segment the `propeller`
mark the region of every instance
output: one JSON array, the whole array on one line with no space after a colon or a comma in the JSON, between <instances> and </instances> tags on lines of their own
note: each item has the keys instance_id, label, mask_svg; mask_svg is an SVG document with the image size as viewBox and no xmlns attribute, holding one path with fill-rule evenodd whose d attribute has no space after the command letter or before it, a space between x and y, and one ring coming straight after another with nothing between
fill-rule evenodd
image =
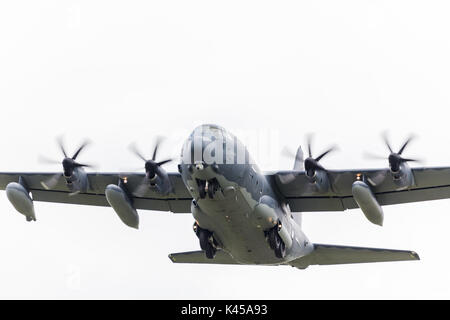
<instances>
[{"instance_id":1,"label":"propeller","mask_svg":"<svg viewBox=\"0 0 450 320\"><path fill-rule=\"evenodd\" d=\"M63 173L59 173L51 177L47 180L42 182L41 183L45 189L51 189L56 186L61 176L70 177L72 176L76 168L80 168L85 167L92 168L92 166L87 164L80 163L76 161L79 155L83 150L90 142L86 141L82 144L80 146L70 158L65 149L63 142L60 137L57 141L59 147L61 151L64 156L62 163L58 161L46 158L41 156L39 159L41 163L42 162L52 164L62 164L63 168Z\"/></svg>"},{"instance_id":2,"label":"propeller","mask_svg":"<svg viewBox=\"0 0 450 320\"><path fill-rule=\"evenodd\" d=\"M327 155L332 152L337 150L337 147L334 146L328 149L317 157L313 157L312 152L312 135L308 135L307 140L308 152L308 156L309 157L304 160L304 165L305 171L307 176L311 178L314 177L316 171L319 170L326 171L326 169L319 163L321 159L322 159Z\"/></svg>"},{"instance_id":3,"label":"propeller","mask_svg":"<svg viewBox=\"0 0 450 320\"><path fill-rule=\"evenodd\" d=\"M295 155L293 152L286 148L283 149L283 155L293 158L295 158L295 165L294 170L300 170L299 162L303 162L303 166L305 171L308 178L312 179L315 175L317 170L327 171L319 162L326 156L330 153L337 150L337 147L334 146L328 149L317 157L313 157L312 146L312 135L307 135L307 141L308 157L303 160L303 153L300 147ZM286 173L288 174L279 175L280 181L285 184L292 182L295 178L297 174L295 173Z\"/></svg>"},{"instance_id":4,"label":"propeller","mask_svg":"<svg viewBox=\"0 0 450 320\"><path fill-rule=\"evenodd\" d=\"M158 137L156 140L151 159L148 159L139 151L134 143L130 145L130 150L139 158L145 162L145 166L144 166L146 174L143 183L138 187L134 193L138 195L141 195L147 191L149 182L154 180L157 175L163 175L162 166L174 160L170 158L160 161L156 160L159 148L161 143L162 143L163 139L162 137Z\"/></svg>"},{"instance_id":5,"label":"propeller","mask_svg":"<svg viewBox=\"0 0 450 320\"><path fill-rule=\"evenodd\" d=\"M389 166L392 172L399 172L401 164L408 162L420 162L420 160L411 158L406 158L402 156L403 153L406 148L414 138L414 136L410 135L404 143L403 143L398 152L395 152L390 143L388 138L386 134L383 134L382 137L385 144L390 153L390 154L387 158L385 157L370 154L366 154L366 158L367 157L374 159L381 159L389 161Z\"/></svg>"}]
</instances>

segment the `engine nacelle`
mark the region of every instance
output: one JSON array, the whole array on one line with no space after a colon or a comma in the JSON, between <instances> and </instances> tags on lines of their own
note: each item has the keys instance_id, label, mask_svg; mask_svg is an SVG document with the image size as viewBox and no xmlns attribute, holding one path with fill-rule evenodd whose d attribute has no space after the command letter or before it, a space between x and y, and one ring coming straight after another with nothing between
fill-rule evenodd
<instances>
[{"instance_id":1,"label":"engine nacelle","mask_svg":"<svg viewBox=\"0 0 450 320\"><path fill-rule=\"evenodd\" d=\"M308 175L308 179L314 192L321 193L325 193L329 191L330 187L330 185L328 175L326 171L322 170L319 170L315 171L314 176L310 177Z\"/></svg>"},{"instance_id":2,"label":"engine nacelle","mask_svg":"<svg viewBox=\"0 0 450 320\"><path fill-rule=\"evenodd\" d=\"M36 221L35 213L34 208L34 204L27 190L21 183L12 182L7 185L6 190L6 194L9 200L14 207L17 211L25 216L27 221Z\"/></svg>"},{"instance_id":3,"label":"engine nacelle","mask_svg":"<svg viewBox=\"0 0 450 320\"><path fill-rule=\"evenodd\" d=\"M415 181L414 176L411 169L408 164L404 163L402 163L399 167L399 171L395 172L391 170L391 174L393 178L394 183L401 189L406 189L415 185Z\"/></svg>"},{"instance_id":4,"label":"engine nacelle","mask_svg":"<svg viewBox=\"0 0 450 320\"><path fill-rule=\"evenodd\" d=\"M111 184L106 187L105 193L107 201L117 214L124 224L130 227L138 229L139 225L139 216L130 199L126 192L120 187L116 185Z\"/></svg>"},{"instance_id":5,"label":"engine nacelle","mask_svg":"<svg viewBox=\"0 0 450 320\"><path fill-rule=\"evenodd\" d=\"M365 182L361 181L355 181L352 186L352 193L354 198L356 202L363 212L367 219L371 222L380 226L384 225L383 224L384 214L382 208L378 203L369 186Z\"/></svg>"}]
</instances>

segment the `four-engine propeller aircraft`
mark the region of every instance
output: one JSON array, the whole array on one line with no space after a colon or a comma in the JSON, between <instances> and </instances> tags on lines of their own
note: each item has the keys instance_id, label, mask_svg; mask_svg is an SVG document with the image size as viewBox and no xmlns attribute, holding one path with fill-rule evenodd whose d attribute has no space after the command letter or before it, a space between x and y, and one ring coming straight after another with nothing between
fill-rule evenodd
<instances>
[{"instance_id":1,"label":"four-engine propeller aircraft","mask_svg":"<svg viewBox=\"0 0 450 320\"><path fill-rule=\"evenodd\" d=\"M396 153L386 141L389 151L389 168L362 170L326 170L319 161L334 149L329 149L317 157L313 157L310 140L308 144L308 157L304 159L302 149L298 149L295 159L294 170L266 173L261 172L251 158L246 148L235 136L217 125L203 125L193 131L183 146L178 173L168 173L161 167L172 160L156 160L160 140L156 143L151 160L147 159L133 146L134 153L145 162L145 173L91 173L84 170L88 165L77 162L78 156L85 146L84 143L70 158L60 143L64 156L62 173L0 173L0 189L5 190L8 198L17 211L24 215L27 221L36 220L33 201L38 201L112 207L124 224L137 229L140 221L137 209L168 211L175 213L191 213L195 219L194 230L200 242L201 251L170 254L169 258L176 263L242 264L256 265L289 265L302 269L312 265L325 265L390 261L420 260L416 252L408 251L317 244L311 243L301 229L302 212L327 211L338 211L360 208L370 222L382 226L384 205L450 198L450 167L432 168L410 168L408 162L416 160L401 156L411 139L408 139Z\"/></svg>"}]
</instances>

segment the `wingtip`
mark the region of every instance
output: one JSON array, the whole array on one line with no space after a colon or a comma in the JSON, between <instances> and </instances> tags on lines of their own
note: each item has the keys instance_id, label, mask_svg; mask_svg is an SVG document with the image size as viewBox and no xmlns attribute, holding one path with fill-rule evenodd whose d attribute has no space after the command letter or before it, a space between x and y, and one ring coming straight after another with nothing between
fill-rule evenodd
<instances>
[{"instance_id":1,"label":"wingtip","mask_svg":"<svg viewBox=\"0 0 450 320\"><path fill-rule=\"evenodd\" d=\"M414 260L421 260L419 255L417 255L419 254L413 251L412 250L410 254L413 259L414 257Z\"/></svg>"}]
</instances>

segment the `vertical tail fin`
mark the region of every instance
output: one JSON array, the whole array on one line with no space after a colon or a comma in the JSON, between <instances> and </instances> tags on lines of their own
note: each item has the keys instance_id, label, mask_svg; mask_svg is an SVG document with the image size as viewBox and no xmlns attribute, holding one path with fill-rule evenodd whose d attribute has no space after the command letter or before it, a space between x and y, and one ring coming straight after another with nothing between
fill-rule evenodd
<instances>
[{"instance_id":1,"label":"vertical tail fin","mask_svg":"<svg viewBox=\"0 0 450 320\"><path fill-rule=\"evenodd\" d=\"M294 164L294 170L297 171L303 171L304 169L304 157L303 152L301 146L300 146L297 151Z\"/></svg>"}]
</instances>

